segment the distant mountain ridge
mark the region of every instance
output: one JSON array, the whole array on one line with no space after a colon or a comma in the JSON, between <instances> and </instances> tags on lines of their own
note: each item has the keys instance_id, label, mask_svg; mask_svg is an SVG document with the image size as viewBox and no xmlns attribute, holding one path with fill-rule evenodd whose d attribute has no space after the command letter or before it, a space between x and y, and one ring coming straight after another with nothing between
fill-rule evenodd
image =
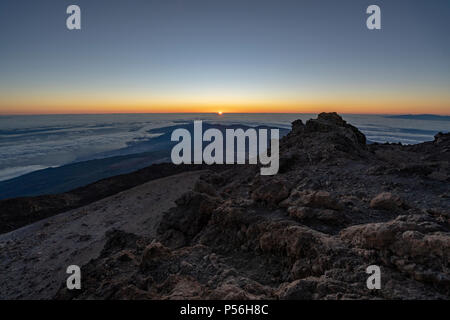
<instances>
[{"instance_id":1,"label":"distant mountain ridge","mask_svg":"<svg viewBox=\"0 0 450 320\"><path fill-rule=\"evenodd\" d=\"M384 116L387 118L398 119L402 119L421 120L442 121L450 121L450 116L443 115L425 114L416 114L418 115L411 114L407 114L405 115L396 115Z\"/></svg>"}]
</instances>

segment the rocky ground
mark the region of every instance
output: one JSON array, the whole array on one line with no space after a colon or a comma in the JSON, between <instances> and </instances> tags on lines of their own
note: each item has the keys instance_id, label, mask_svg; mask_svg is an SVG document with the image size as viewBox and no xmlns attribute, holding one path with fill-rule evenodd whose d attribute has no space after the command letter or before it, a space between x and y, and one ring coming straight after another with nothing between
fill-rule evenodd
<instances>
[{"instance_id":1,"label":"rocky ground","mask_svg":"<svg viewBox=\"0 0 450 320\"><path fill-rule=\"evenodd\" d=\"M93 203L89 205L50 217L8 233L0 235L0 299L51 299L68 276L65 271L69 265L83 266L92 259L98 257L113 230L119 229L143 237L152 238L157 235L157 228L163 212L175 206L175 200L187 191L192 190L201 173L202 172L188 172L148 182Z\"/></svg>"},{"instance_id":2,"label":"rocky ground","mask_svg":"<svg viewBox=\"0 0 450 320\"><path fill-rule=\"evenodd\" d=\"M274 176L260 176L256 166L238 166L219 172L204 172L192 190L178 198L177 205L164 213L154 234L145 236L117 229L108 232L100 254L82 266L83 290L69 291L62 286L53 298L60 299L450 299L450 193L450 134L437 134L434 141L410 146L395 144L366 144L365 136L335 113L324 113L304 124L299 120L294 122L291 133L282 139L280 146L280 173ZM381 269L381 290L367 290L366 267L377 264ZM147 227L144 220L140 228Z\"/></svg>"},{"instance_id":3,"label":"rocky ground","mask_svg":"<svg viewBox=\"0 0 450 320\"><path fill-rule=\"evenodd\" d=\"M190 171L202 170L207 168L210 170L223 170L222 166L192 165L180 165L176 166L171 163L155 164L128 174L119 175L100 180L94 183L64 193L44 195L39 196L15 198L0 200L0 234L8 232L66 211L84 206L120 192L148 182L154 180ZM40 188L37 184L36 188Z\"/></svg>"}]
</instances>

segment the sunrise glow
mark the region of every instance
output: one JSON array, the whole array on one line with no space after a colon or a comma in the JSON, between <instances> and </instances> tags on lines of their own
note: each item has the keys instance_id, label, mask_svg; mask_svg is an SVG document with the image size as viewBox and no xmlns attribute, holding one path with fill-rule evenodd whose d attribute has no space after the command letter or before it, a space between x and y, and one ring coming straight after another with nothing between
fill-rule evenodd
<instances>
[{"instance_id":1,"label":"sunrise glow","mask_svg":"<svg viewBox=\"0 0 450 320\"><path fill-rule=\"evenodd\" d=\"M260 4L260 10L242 10L240 2L219 1L204 7L200 4L167 1L134 7L122 2L113 5L118 16L111 18L97 13L103 10L101 2L89 2L83 5L83 11L93 17L86 26L76 31L67 31L64 22L65 10L48 5L36 6L32 15L24 14L19 2L10 1L0 12L9 12L10 16L3 21L0 86L0 114L164 113L316 113L328 110L344 113L373 114L418 114L425 113L450 115L450 61L445 53L450 51L447 30L433 19L417 25L422 10L406 11L394 2L386 4L383 24L388 27L378 30L368 30L364 20L365 11L347 3L324 10L319 6L304 6L301 2L293 1L282 6ZM316 15L323 19L310 19ZM153 5L161 9L153 11ZM236 18L230 24L230 16Z\"/></svg>"}]
</instances>

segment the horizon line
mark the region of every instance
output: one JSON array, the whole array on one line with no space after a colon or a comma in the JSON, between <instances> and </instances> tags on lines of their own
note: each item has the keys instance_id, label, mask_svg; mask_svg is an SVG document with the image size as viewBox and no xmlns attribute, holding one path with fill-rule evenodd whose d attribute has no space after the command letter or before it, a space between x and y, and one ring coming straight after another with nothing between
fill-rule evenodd
<instances>
[{"instance_id":1,"label":"horizon line","mask_svg":"<svg viewBox=\"0 0 450 320\"><path fill-rule=\"evenodd\" d=\"M110 115L143 114L210 114L214 114L220 116L228 115L245 114L310 114L331 113L335 112L335 113L343 115L411 115L416 116L421 115L444 116L450 116L450 113L446 114L430 113L375 113L369 112L355 113L331 111L309 112L223 112L220 115L218 111L216 112L96 112L88 113L84 112L76 113L68 112L70 113L30 113L26 112L22 113L1 113L0 111L0 116L28 116L51 115Z\"/></svg>"}]
</instances>

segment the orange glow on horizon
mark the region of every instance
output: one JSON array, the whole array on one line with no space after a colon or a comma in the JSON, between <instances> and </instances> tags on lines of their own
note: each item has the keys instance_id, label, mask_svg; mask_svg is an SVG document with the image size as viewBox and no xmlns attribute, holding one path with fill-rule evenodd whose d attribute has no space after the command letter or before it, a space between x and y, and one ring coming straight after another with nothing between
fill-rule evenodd
<instances>
[{"instance_id":1,"label":"orange glow on horizon","mask_svg":"<svg viewBox=\"0 0 450 320\"><path fill-rule=\"evenodd\" d=\"M75 101L66 97L56 97L52 99L42 97L30 100L30 96L22 99L0 99L0 114L6 115L11 114L98 114L121 113L213 113L221 115L227 113L318 113L330 110L345 114L432 114L450 115L450 96L439 99L435 97L419 99L415 97L404 99L389 97L383 99L379 97L375 100L371 100L364 97L351 98L339 97L340 99L329 97L319 99L289 100L276 99L256 100L242 99L242 102L237 102L226 99L216 101L199 101L178 99L173 101L159 99L151 102L142 100L132 100L127 97L120 99L103 99L99 97L92 99L79 99Z\"/></svg>"},{"instance_id":2,"label":"orange glow on horizon","mask_svg":"<svg viewBox=\"0 0 450 320\"><path fill-rule=\"evenodd\" d=\"M214 113L221 116L225 114L234 113L315 113L326 112L331 110L343 114L431 114L450 115L450 107L439 108L439 107L422 108L421 106L408 106L396 107L389 105L378 106L360 105L356 106L331 104L313 104L307 105L299 104L298 106L292 105L279 105L275 106L267 105L243 105L227 106L223 108L224 111L217 112L217 106L211 106L188 105L182 106L161 106L157 107L153 106L96 106L86 105L82 107L73 107L65 106L34 108L24 107L0 108L0 115L29 114L110 114L145 113Z\"/></svg>"}]
</instances>

